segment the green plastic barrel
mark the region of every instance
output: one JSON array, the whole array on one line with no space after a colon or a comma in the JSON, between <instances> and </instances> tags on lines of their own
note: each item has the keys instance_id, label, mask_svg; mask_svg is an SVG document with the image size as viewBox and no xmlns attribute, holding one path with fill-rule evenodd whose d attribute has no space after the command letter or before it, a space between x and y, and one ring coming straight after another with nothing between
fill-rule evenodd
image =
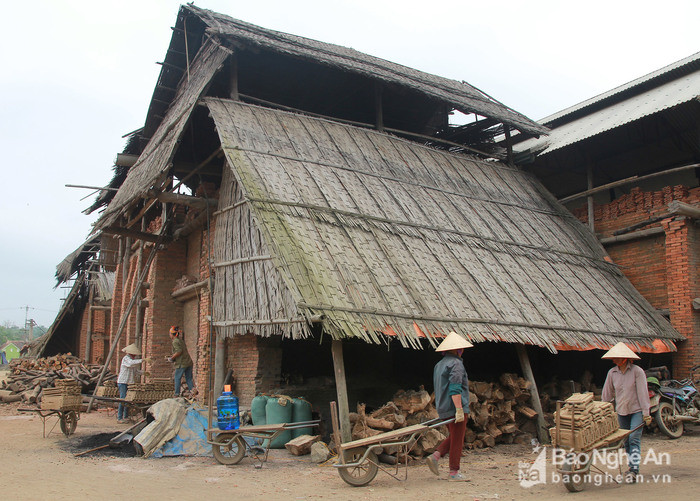
<instances>
[{"instance_id":1,"label":"green plastic barrel","mask_svg":"<svg viewBox=\"0 0 700 501\"><path fill-rule=\"evenodd\" d=\"M286 398L278 398L270 397L265 407L267 424L271 424L288 423L292 422L293 405L291 400ZM271 441L270 447L276 449L284 448L285 444L292 439L291 430L287 430L279 434L275 439Z\"/></svg>"},{"instance_id":2,"label":"green plastic barrel","mask_svg":"<svg viewBox=\"0 0 700 501\"><path fill-rule=\"evenodd\" d=\"M312 413L311 404L307 401L301 398L294 398L292 401L292 422L296 423L299 422L310 421L312 418ZM313 427L307 427L291 430L293 439L303 435L313 435Z\"/></svg>"}]
</instances>

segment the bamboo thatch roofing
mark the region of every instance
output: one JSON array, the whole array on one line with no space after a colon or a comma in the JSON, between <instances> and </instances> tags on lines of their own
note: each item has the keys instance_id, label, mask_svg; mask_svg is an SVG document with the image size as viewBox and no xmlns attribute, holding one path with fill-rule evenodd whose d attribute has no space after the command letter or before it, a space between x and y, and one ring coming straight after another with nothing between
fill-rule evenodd
<instances>
[{"instance_id":1,"label":"bamboo thatch roofing","mask_svg":"<svg viewBox=\"0 0 700 501\"><path fill-rule=\"evenodd\" d=\"M86 262L92 258L96 253L100 251L101 241L101 234L99 233L91 237L74 251L63 259L56 267L56 271L55 275L57 282L56 287L66 282L77 272L82 270Z\"/></svg>"},{"instance_id":2,"label":"bamboo thatch roofing","mask_svg":"<svg viewBox=\"0 0 700 501\"><path fill-rule=\"evenodd\" d=\"M286 316L289 325L276 324L296 336L309 335L309 325L297 319L324 316L323 329L335 338L354 337L379 343L384 335L398 339L405 346L419 347L422 335L432 340L454 329L475 341L507 341L545 346L604 347L623 341L639 346L650 346L657 337L666 342L682 338L639 294L616 267L605 260L605 252L592 234L551 196L533 176L500 163L433 149L378 132L222 99L206 98L233 177L220 190L232 192L220 199L216 233L246 240L235 255L218 255L216 265L233 269L229 277L217 271L214 304L215 325L226 335L250 331L265 335L272 331L263 320ZM275 265L250 269L248 277L265 277L262 290L255 279L246 283L242 268L256 261ZM242 207L249 209L255 232L245 222L245 214L227 218L222 215ZM233 291L238 311L224 309L223 290ZM265 296L277 272L284 287L271 298ZM235 320L259 318L259 325Z\"/></svg>"},{"instance_id":3,"label":"bamboo thatch roofing","mask_svg":"<svg viewBox=\"0 0 700 501\"><path fill-rule=\"evenodd\" d=\"M353 49L281 32L271 30L238 20L226 15L187 4L181 8L190 11L207 24L210 33L218 35L221 39L240 45L254 46L293 56L307 59L417 91L438 100L452 105L461 111L468 114L474 112L510 125L519 130L536 135L546 133L548 129L490 97L469 84L427 73L366 54Z\"/></svg>"},{"instance_id":4,"label":"bamboo thatch roofing","mask_svg":"<svg viewBox=\"0 0 700 501\"><path fill-rule=\"evenodd\" d=\"M126 179L100 218L95 224L95 228L103 228L114 222L124 208L152 187L159 187L165 180L165 174L172 161L178 141L187 124L191 114L198 100L204 93L213 76L230 53L228 49L209 41L201 49L193 62L190 77L178 89L177 94L157 131L128 173Z\"/></svg>"},{"instance_id":5,"label":"bamboo thatch roofing","mask_svg":"<svg viewBox=\"0 0 700 501\"><path fill-rule=\"evenodd\" d=\"M133 142L131 148L142 139L148 141L138 161L124 178L124 170L117 169L110 187L122 187L116 195L109 191L102 194L86 212L90 212L109 204L95 227L103 228L113 223L121 211L151 187L155 188L173 159L174 146L185 128L192 109L198 98L204 95L215 74L230 53L244 47L249 52L265 51L334 68L416 93L437 106L457 109L467 114L475 113L488 119L476 122L487 127L506 124L524 133L537 136L547 133L548 129L497 101L469 84L430 74L362 53L352 49L262 28L218 13L191 5L183 5L180 11L169 50L166 55L143 130Z\"/></svg>"}]
</instances>

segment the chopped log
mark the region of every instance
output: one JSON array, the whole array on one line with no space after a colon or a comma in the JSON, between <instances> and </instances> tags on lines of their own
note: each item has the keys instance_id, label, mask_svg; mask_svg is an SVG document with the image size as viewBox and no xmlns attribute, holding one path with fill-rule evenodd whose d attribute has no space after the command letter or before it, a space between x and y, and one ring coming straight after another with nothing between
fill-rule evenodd
<instances>
[{"instance_id":1,"label":"chopped log","mask_svg":"<svg viewBox=\"0 0 700 501\"><path fill-rule=\"evenodd\" d=\"M503 432L499 428L493 421L488 424L486 431L487 433L494 438L497 438L501 436ZM517 426L513 425L517 430Z\"/></svg>"},{"instance_id":2,"label":"chopped log","mask_svg":"<svg viewBox=\"0 0 700 501\"><path fill-rule=\"evenodd\" d=\"M385 419L378 419L367 416L365 422L368 427L387 431L395 428L396 423Z\"/></svg>"},{"instance_id":3,"label":"chopped log","mask_svg":"<svg viewBox=\"0 0 700 501\"><path fill-rule=\"evenodd\" d=\"M311 446L316 442L320 440L320 435L310 436L312 435L301 435L285 444L285 448L293 455L298 456L309 454L311 450Z\"/></svg>"},{"instance_id":4,"label":"chopped log","mask_svg":"<svg viewBox=\"0 0 700 501\"><path fill-rule=\"evenodd\" d=\"M537 416L537 412L533 409L529 407L521 405L520 405L516 407L516 411L520 414L528 418L529 419L533 419Z\"/></svg>"},{"instance_id":5,"label":"chopped log","mask_svg":"<svg viewBox=\"0 0 700 501\"><path fill-rule=\"evenodd\" d=\"M392 400L393 402L402 412L413 413L424 410L431 403L431 395L421 387L418 392L410 390L406 391L402 390L396 393Z\"/></svg>"},{"instance_id":6,"label":"chopped log","mask_svg":"<svg viewBox=\"0 0 700 501\"><path fill-rule=\"evenodd\" d=\"M0 401L7 403L17 402L22 400L22 395L20 394L11 394L13 395L8 395L0 397Z\"/></svg>"},{"instance_id":7,"label":"chopped log","mask_svg":"<svg viewBox=\"0 0 700 501\"><path fill-rule=\"evenodd\" d=\"M514 423L510 423L500 427L501 432L506 434L510 434L514 433L518 431L518 426Z\"/></svg>"}]
</instances>

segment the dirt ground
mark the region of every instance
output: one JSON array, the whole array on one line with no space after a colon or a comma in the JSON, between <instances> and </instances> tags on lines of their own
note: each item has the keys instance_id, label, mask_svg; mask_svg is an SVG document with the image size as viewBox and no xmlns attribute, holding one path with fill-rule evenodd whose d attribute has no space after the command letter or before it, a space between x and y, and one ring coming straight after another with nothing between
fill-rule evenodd
<instances>
[{"instance_id":1,"label":"dirt ground","mask_svg":"<svg viewBox=\"0 0 700 501\"><path fill-rule=\"evenodd\" d=\"M77 495L83 498L116 499L136 498L144 500L185 499L197 498L211 500L242 496L246 499L285 500L337 499L350 501L391 499L418 500L437 499L441 496L472 500L501 499L559 499L574 495L576 500L595 499L696 499L700 490L700 431L691 431L678 440L669 440L657 435L644 435L643 453L652 448L661 464L648 464L641 469L646 475L644 484L622 485L609 481L587 486L583 492L571 494L552 477L551 449L547 449L546 482L526 488L521 485L518 472L530 466L538 456L530 446L500 445L493 449L466 451L462 460L462 470L472 481L464 483L451 483L435 477L423 463L408 467L408 480L398 481L381 471L368 486L355 488L342 481L332 463L318 465L310 462L309 456L295 457L283 450L273 450L262 469L256 469L248 457L238 465L225 467L208 457L141 458L137 457L118 457L112 454L75 457L70 446L95 435L122 431L126 425L118 425L112 411L103 410L81 415L75 435L65 438L57 427L42 439L42 421L37 415L16 412L18 404L0 404L0 423L2 478L11 499L75 499ZM57 419L48 418L47 433ZM446 459L440 467L446 473Z\"/></svg>"}]
</instances>

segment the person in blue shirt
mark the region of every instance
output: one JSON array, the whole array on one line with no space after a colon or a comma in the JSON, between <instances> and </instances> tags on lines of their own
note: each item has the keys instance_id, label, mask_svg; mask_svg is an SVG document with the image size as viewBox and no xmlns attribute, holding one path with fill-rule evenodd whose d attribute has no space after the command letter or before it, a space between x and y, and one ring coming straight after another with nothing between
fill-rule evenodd
<instances>
[{"instance_id":1,"label":"person in blue shirt","mask_svg":"<svg viewBox=\"0 0 700 501\"><path fill-rule=\"evenodd\" d=\"M442 457L449 453L449 466L450 470L447 480L452 481L469 481L466 477L460 473L460 461L463 447L466 428L465 413L469 413L469 391L467 374L461 356L465 348L474 346L462 336L453 331L449 333L440 345L436 348L436 352L442 352L443 358L435 366L433 376L436 409L440 418L445 419L454 418L454 421L447 424L449 435L427 459L427 463L430 469L434 474L439 476L438 461Z\"/></svg>"}]
</instances>

